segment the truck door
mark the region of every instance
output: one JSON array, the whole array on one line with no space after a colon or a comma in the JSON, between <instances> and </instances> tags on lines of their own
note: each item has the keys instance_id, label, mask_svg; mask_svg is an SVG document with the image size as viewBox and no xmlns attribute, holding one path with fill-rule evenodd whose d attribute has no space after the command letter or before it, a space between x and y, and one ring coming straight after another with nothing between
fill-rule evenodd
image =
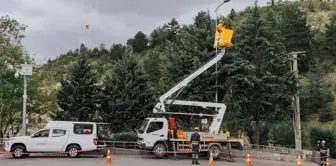
<instances>
[{"instance_id":1,"label":"truck door","mask_svg":"<svg viewBox=\"0 0 336 166\"><path fill-rule=\"evenodd\" d=\"M51 151L58 152L62 151L68 139L69 134L68 133L66 129L58 128L53 128L52 131L51 135L49 139L49 147Z\"/></svg>"},{"instance_id":2,"label":"truck door","mask_svg":"<svg viewBox=\"0 0 336 166\"><path fill-rule=\"evenodd\" d=\"M146 147L154 147L155 143L158 141L163 140L167 140L167 130L165 130L164 126L164 122L160 121L152 121L148 126L147 130L146 131L146 135L145 137L147 138L145 144L146 142Z\"/></svg>"},{"instance_id":3,"label":"truck door","mask_svg":"<svg viewBox=\"0 0 336 166\"><path fill-rule=\"evenodd\" d=\"M30 138L26 144L27 148L28 151L33 152L43 152L50 151L49 146L48 148L49 143L48 140L49 142L50 129L45 129L37 132Z\"/></svg>"}]
</instances>

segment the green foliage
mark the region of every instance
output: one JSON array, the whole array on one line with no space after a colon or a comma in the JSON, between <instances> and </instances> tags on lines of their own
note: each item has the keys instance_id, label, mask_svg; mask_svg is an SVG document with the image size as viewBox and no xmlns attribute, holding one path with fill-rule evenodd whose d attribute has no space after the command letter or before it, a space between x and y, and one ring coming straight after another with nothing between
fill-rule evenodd
<instances>
[{"instance_id":1,"label":"green foliage","mask_svg":"<svg viewBox=\"0 0 336 166\"><path fill-rule=\"evenodd\" d=\"M268 142L270 137L270 133L269 124L264 122L260 122L261 124L256 129L256 124L257 123L253 122L246 128L247 136L249 137L250 141L251 144L268 145ZM260 130L260 136L258 142L256 142L255 137L256 130Z\"/></svg>"},{"instance_id":2,"label":"green foliage","mask_svg":"<svg viewBox=\"0 0 336 166\"><path fill-rule=\"evenodd\" d=\"M326 41L324 45L324 49L327 55L331 56L334 60L336 57L336 46L335 48L336 42L336 12L335 12L332 17L330 21L330 23L326 24L326 31L325 33Z\"/></svg>"},{"instance_id":3,"label":"green foliage","mask_svg":"<svg viewBox=\"0 0 336 166\"><path fill-rule=\"evenodd\" d=\"M127 43L128 45L132 46L133 52L138 53L140 53L147 49L148 40L146 35L143 32L139 31L134 37L134 38L128 40Z\"/></svg>"},{"instance_id":4,"label":"green foliage","mask_svg":"<svg viewBox=\"0 0 336 166\"><path fill-rule=\"evenodd\" d=\"M149 86L148 78L141 67L133 56L128 55L124 55L122 59L115 62L112 70L107 77L103 80L103 88L102 92L103 96L101 102L102 107L102 111L103 120L111 124L111 131L114 133L124 131L132 131L150 114L153 107L154 100L153 96L154 92L153 88Z\"/></svg>"},{"instance_id":5,"label":"green foliage","mask_svg":"<svg viewBox=\"0 0 336 166\"><path fill-rule=\"evenodd\" d=\"M219 17L234 28L233 48L226 50L226 55L217 65L218 73L215 72L215 66L202 74L185 87L176 99L214 102L216 89L218 89L218 101L228 105L222 126L233 134L238 130L245 130L254 144L271 144L290 147L294 146L294 133L292 125L292 96L298 91L295 87L296 81L289 67L288 52L306 50L306 56L299 56L299 70L304 76L300 90L302 120L307 121L311 114L319 114L322 122L331 120L333 99L332 93L323 77L334 68L330 59L334 54L335 17L325 26L326 32L318 24L329 18L330 11L336 10L336 4L315 1L303 2L285 2L270 0L269 6L261 7L250 7L238 13L233 8L227 17ZM197 13L192 24L180 25L175 18L152 31L148 37L140 31L125 44L114 44L109 49L103 44L90 50L83 44L78 48L61 55L55 60L51 60L34 74L29 83L29 122L41 122L46 111L55 110L60 107L68 111L64 112L56 111L58 118L68 119L97 120L109 122L112 132L131 131L139 125L145 117L150 115L158 95L163 93L204 64L216 55L216 51L213 47L215 20L210 17L210 13L202 11ZM0 128L2 132L14 129L20 130L22 102L22 79L13 78L15 71L7 69L7 63L17 65L24 62L24 51L20 44L9 44L10 42L17 43L22 37L25 26L4 16L0 21L0 55L5 55L0 57L0 80L5 83L0 85ZM178 127L188 129L199 125L199 116L175 116ZM169 107L172 111L212 113L211 110L195 107ZM303 142L305 147L311 147L310 128L302 124ZM122 141L129 140L135 141L136 137L133 133L122 133L114 139ZM60 80L62 85L60 91L56 85ZM100 134L107 135L106 129ZM216 76L218 80L216 87ZM64 74L68 75L63 79Z\"/></svg>"},{"instance_id":6,"label":"green foliage","mask_svg":"<svg viewBox=\"0 0 336 166\"><path fill-rule=\"evenodd\" d=\"M96 85L97 79L95 74L92 69L92 67L87 64L85 54L81 54L81 56L78 61L74 62L70 69L69 74L65 78L61 80L61 88L57 96L59 106L62 110L56 113L55 119L59 120L82 121L93 121L98 119L97 114L98 91L98 87Z\"/></svg>"},{"instance_id":7,"label":"green foliage","mask_svg":"<svg viewBox=\"0 0 336 166\"><path fill-rule=\"evenodd\" d=\"M23 32L27 26L21 24L14 19L12 19L8 16L0 17L0 88L0 138L4 135L12 135L15 133L19 133L22 123L22 100L24 79L20 75L15 76L19 69L21 64L25 62L25 61L30 64L34 64L31 58L25 53L24 49L20 43L24 37ZM28 119L31 125L35 125L40 122L39 116L45 113L40 109L34 109L37 107L41 107L42 103L39 102L41 98L38 91L37 86L38 77L34 76L32 77L28 77L27 85L27 94L28 96L27 101Z\"/></svg>"},{"instance_id":8,"label":"green foliage","mask_svg":"<svg viewBox=\"0 0 336 166\"><path fill-rule=\"evenodd\" d=\"M279 32L271 26L271 22L262 17L258 6L255 6L253 12L244 23L241 27L238 28L235 37L236 42L234 47L236 54L234 55L232 64L228 65L227 68L234 83L233 88L232 100L240 106L242 115L250 117L253 117L256 127L254 138L254 143L258 144L261 135L260 126L260 121L275 119L287 115L291 110L285 107L291 103L291 96L296 91L293 87L295 81L294 80L293 75L289 70L288 66L289 62L287 58L284 45L282 43L282 38L279 37Z\"/></svg>"},{"instance_id":9,"label":"green foliage","mask_svg":"<svg viewBox=\"0 0 336 166\"><path fill-rule=\"evenodd\" d=\"M284 121L273 124L270 127L270 143L275 146L280 146L290 148L295 148L295 136L294 132L293 125L292 121Z\"/></svg>"},{"instance_id":10,"label":"green foliage","mask_svg":"<svg viewBox=\"0 0 336 166\"><path fill-rule=\"evenodd\" d=\"M298 61L299 65L299 72L306 72L310 70L314 59L312 53L311 47L312 35L310 30L310 26L307 23L307 16L300 10L298 5L294 4L287 4L282 6L281 15L281 27L280 25L281 34L285 39L284 44L288 53L295 51L306 51L306 56L300 57L300 61Z\"/></svg>"},{"instance_id":11,"label":"green foliage","mask_svg":"<svg viewBox=\"0 0 336 166\"><path fill-rule=\"evenodd\" d=\"M136 142L137 140L137 134L133 132L120 132L122 133L118 133L113 136L112 141L121 141Z\"/></svg>"},{"instance_id":12,"label":"green foliage","mask_svg":"<svg viewBox=\"0 0 336 166\"><path fill-rule=\"evenodd\" d=\"M317 123L310 125L309 131L310 141L311 147L317 150L316 148L316 144L318 140L325 140L326 142L326 144L330 149L331 156L335 157L336 155L336 130L335 126L325 126L318 123Z\"/></svg>"},{"instance_id":13,"label":"green foliage","mask_svg":"<svg viewBox=\"0 0 336 166\"><path fill-rule=\"evenodd\" d=\"M335 98L334 97L330 89L330 88L322 77L315 74L312 74L308 75L308 83L300 89L300 93L301 97L300 102L301 109L302 114L301 115L303 120L307 120L307 116L312 114L316 114L316 113L320 115L320 119L318 119L322 122L325 122L333 120L332 104L333 104Z\"/></svg>"}]
</instances>

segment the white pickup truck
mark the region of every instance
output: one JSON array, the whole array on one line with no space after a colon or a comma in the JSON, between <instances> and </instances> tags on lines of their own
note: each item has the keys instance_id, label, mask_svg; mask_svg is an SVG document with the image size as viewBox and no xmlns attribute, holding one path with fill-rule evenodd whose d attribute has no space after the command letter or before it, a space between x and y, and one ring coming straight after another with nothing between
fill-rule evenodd
<instances>
[{"instance_id":1,"label":"white pickup truck","mask_svg":"<svg viewBox=\"0 0 336 166\"><path fill-rule=\"evenodd\" d=\"M9 141L5 142L5 151L14 153L11 155L15 158L20 158L27 157L30 155L21 153L38 153L63 152L69 152L68 156L72 158L78 157L81 153L79 152L82 150L93 151L98 148L98 134L97 123L91 122L81 122L59 121L50 121L44 128L36 132L30 136L12 137Z\"/></svg>"}]
</instances>

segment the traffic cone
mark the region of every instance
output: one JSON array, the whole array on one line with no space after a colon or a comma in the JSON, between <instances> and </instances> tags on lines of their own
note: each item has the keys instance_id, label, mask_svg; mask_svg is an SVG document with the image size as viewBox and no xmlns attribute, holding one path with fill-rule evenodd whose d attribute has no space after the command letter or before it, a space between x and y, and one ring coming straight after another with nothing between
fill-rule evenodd
<instances>
[{"instance_id":1,"label":"traffic cone","mask_svg":"<svg viewBox=\"0 0 336 166\"><path fill-rule=\"evenodd\" d=\"M302 166L301 154L298 154L298 158L296 166Z\"/></svg>"},{"instance_id":2,"label":"traffic cone","mask_svg":"<svg viewBox=\"0 0 336 166\"><path fill-rule=\"evenodd\" d=\"M111 154L110 149L108 149L106 157L106 163L112 163Z\"/></svg>"},{"instance_id":3,"label":"traffic cone","mask_svg":"<svg viewBox=\"0 0 336 166\"><path fill-rule=\"evenodd\" d=\"M209 165L214 165L214 162L212 152L210 152Z\"/></svg>"},{"instance_id":4,"label":"traffic cone","mask_svg":"<svg viewBox=\"0 0 336 166\"><path fill-rule=\"evenodd\" d=\"M326 166L330 166L330 161L327 157L326 162Z\"/></svg>"},{"instance_id":5,"label":"traffic cone","mask_svg":"<svg viewBox=\"0 0 336 166\"><path fill-rule=\"evenodd\" d=\"M246 166L252 166L251 160L250 157L250 152L247 153Z\"/></svg>"}]
</instances>

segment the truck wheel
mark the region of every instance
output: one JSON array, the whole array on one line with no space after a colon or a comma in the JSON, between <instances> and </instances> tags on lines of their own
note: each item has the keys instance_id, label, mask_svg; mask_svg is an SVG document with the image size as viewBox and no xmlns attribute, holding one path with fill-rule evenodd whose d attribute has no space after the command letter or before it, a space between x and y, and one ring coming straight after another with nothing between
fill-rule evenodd
<instances>
[{"instance_id":1,"label":"truck wheel","mask_svg":"<svg viewBox=\"0 0 336 166\"><path fill-rule=\"evenodd\" d=\"M212 155L214 160L219 159L221 155L221 151L219 146L215 145L211 146L208 152L209 157L210 156L210 152L212 152Z\"/></svg>"},{"instance_id":2,"label":"truck wheel","mask_svg":"<svg viewBox=\"0 0 336 166\"><path fill-rule=\"evenodd\" d=\"M67 153L68 157L73 158L75 158L79 157L80 153L80 152L77 151L81 150L79 146L75 145L70 145L67 149L66 151L69 153Z\"/></svg>"},{"instance_id":3,"label":"truck wheel","mask_svg":"<svg viewBox=\"0 0 336 166\"><path fill-rule=\"evenodd\" d=\"M153 150L155 155L156 156L161 158L165 156L166 147L165 146L163 143L158 143L154 146Z\"/></svg>"},{"instance_id":4,"label":"truck wheel","mask_svg":"<svg viewBox=\"0 0 336 166\"><path fill-rule=\"evenodd\" d=\"M17 159L21 158L28 157L28 154L23 154L21 153L26 153L26 150L24 146L20 145L17 145L13 147L12 150L13 153L12 156Z\"/></svg>"}]
</instances>

